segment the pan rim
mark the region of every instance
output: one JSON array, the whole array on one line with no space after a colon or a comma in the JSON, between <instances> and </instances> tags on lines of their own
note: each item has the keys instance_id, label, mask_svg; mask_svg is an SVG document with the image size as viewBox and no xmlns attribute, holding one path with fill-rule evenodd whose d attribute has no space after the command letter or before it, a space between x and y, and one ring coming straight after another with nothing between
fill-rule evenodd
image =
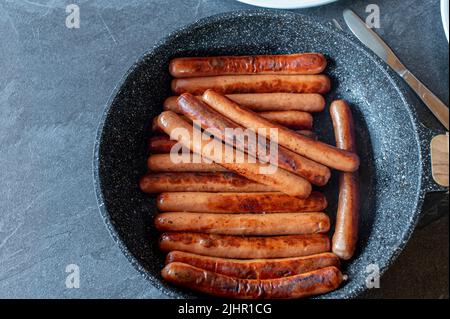
<instances>
[{"instance_id":1,"label":"pan rim","mask_svg":"<svg viewBox=\"0 0 450 319\"><path fill-rule=\"evenodd\" d=\"M175 291L157 277L147 271L144 267L128 248L121 236L116 229L105 205L105 200L103 196L101 177L99 176L100 164L100 150L103 138L105 124L115 100L127 79L139 66L141 62L149 57L161 47L187 32L192 32L199 28L222 21L237 19L244 17L267 17L271 18L286 17L295 17L318 26L328 32L333 33L360 51L378 67L384 74L398 94L408 114L415 133L414 137L419 151L418 158L422 162L423 158L422 149L419 137L424 126L418 120L418 116L414 108L408 100L406 90L394 72L377 56L345 32L335 29L314 17L287 11L276 11L268 9L248 9L216 14L198 20L171 32L157 42L149 49L140 54L132 65L118 81L111 93L105 105L97 128L93 152L93 182L99 211L111 237L128 260L141 275L166 296L175 299L183 299L187 297ZM389 257L380 268L381 276L404 249L419 219L420 213L426 191L423 186L424 178L423 165L419 165L419 183L417 187L415 206L414 208L416 213L412 215L409 225L404 229L402 238L398 238L399 245L392 249ZM347 293L356 297L367 289L360 283ZM318 298L328 298L325 295Z\"/></svg>"}]
</instances>

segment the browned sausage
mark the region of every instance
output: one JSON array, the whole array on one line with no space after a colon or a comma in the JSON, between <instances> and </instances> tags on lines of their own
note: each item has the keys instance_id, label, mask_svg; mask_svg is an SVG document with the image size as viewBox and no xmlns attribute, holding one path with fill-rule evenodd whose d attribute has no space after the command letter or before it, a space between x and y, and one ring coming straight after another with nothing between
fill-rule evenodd
<instances>
[{"instance_id":1,"label":"browned sausage","mask_svg":"<svg viewBox=\"0 0 450 319\"><path fill-rule=\"evenodd\" d=\"M172 161L169 154L155 154L148 157L147 166L150 171L157 172L226 172L227 170L223 167L217 164L213 163L195 163L191 162L187 163L179 163Z\"/></svg>"},{"instance_id":2,"label":"browned sausage","mask_svg":"<svg viewBox=\"0 0 450 319\"><path fill-rule=\"evenodd\" d=\"M176 232L170 232L161 234L159 243L160 249L165 252L176 250L217 257L244 259L297 257L311 255L330 251L330 245L329 238L323 234L297 235L262 237L247 237L198 233Z\"/></svg>"},{"instance_id":3,"label":"browned sausage","mask_svg":"<svg viewBox=\"0 0 450 319\"><path fill-rule=\"evenodd\" d=\"M296 130L306 129L308 130L312 129L313 125L313 118L311 114L306 112L296 111L272 111L270 112L263 112L257 113L262 117L268 120L286 127Z\"/></svg>"},{"instance_id":4,"label":"browned sausage","mask_svg":"<svg viewBox=\"0 0 450 319\"><path fill-rule=\"evenodd\" d=\"M165 111L158 117L159 121L159 126L169 135L173 132L183 130L183 137L178 134L175 136L181 144L204 157L209 159L226 168L253 181L272 187L283 193L301 198L305 198L310 195L312 188L311 184L305 179L280 168L274 166L270 164L266 164L251 162L248 157L242 152L234 149L228 145L224 145L221 141L214 139L206 141L200 137L198 141L194 141L194 136L203 136L199 130L180 118L178 115L170 111ZM215 150L221 149L222 151L211 152L211 144ZM245 159L241 164L237 159L239 158Z\"/></svg>"},{"instance_id":5,"label":"browned sausage","mask_svg":"<svg viewBox=\"0 0 450 319\"><path fill-rule=\"evenodd\" d=\"M295 275L331 266L340 267L339 258L332 253L325 253L302 257L271 259L254 259L248 260L230 259L215 257L204 256L180 251L171 251L166 258L166 264L177 262L188 264L206 270L227 276L246 279L268 279L286 277Z\"/></svg>"},{"instance_id":6,"label":"browned sausage","mask_svg":"<svg viewBox=\"0 0 450 319\"><path fill-rule=\"evenodd\" d=\"M151 131L155 133L160 133L164 134L164 131L159 127L158 122L158 117L154 117L156 118L153 118L151 127ZM183 115L180 115L181 118L189 123L193 123L192 122L190 119ZM286 122L288 121L287 119Z\"/></svg>"},{"instance_id":7,"label":"browned sausage","mask_svg":"<svg viewBox=\"0 0 450 319\"><path fill-rule=\"evenodd\" d=\"M185 57L172 59L169 66L170 73L173 77L180 78L207 76L249 74L316 74L320 73L326 68L327 62L325 57L319 53L296 53L298 54L278 55L233 56L197 57Z\"/></svg>"},{"instance_id":8,"label":"browned sausage","mask_svg":"<svg viewBox=\"0 0 450 319\"><path fill-rule=\"evenodd\" d=\"M162 136L154 136L149 139L149 141L148 148L149 152L157 154L170 153L171 149L177 142L178 141L170 140L169 136L165 135Z\"/></svg>"},{"instance_id":9,"label":"browned sausage","mask_svg":"<svg viewBox=\"0 0 450 319\"><path fill-rule=\"evenodd\" d=\"M191 93L194 94L201 94L208 89L212 89L223 94L242 93L318 93L323 94L328 92L331 86L329 77L325 75L233 75L227 76L201 77L193 78L173 79L171 85L173 94Z\"/></svg>"},{"instance_id":10,"label":"browned sausage","mask_svg":"<svg viewBox=\"0 0 450 319\"><path fill-rule=\"evenodd\" d=\"M249 192L265 192L276 191L268 186L251 181L243 177L230 172L188 172L182 173L178 172L176 173L150 173L143 176L140 180L140 187L143 192L150 193L175 192Z\"/></svg>"},{"instance_id":11,"label":"browned sausage","mask_svg":"<svg viewBox=\"0 0 450 319\"><path fill-rule=\"evenodd\" d=\"M305 112L291 111L277 111L275 112L259 112L258 114L262 117L267 119L272 122L286 127L290 129L296 130L297 133L307 136L311 131L313 124L313 119L311 114ZM164 133L157 123L157 117L152 121L151 132L158 134ZM187 118L183 116L182 118L191 124L193 122ZM303 134L303 132L308 132L307 134Z\"/></svg>"},{"instance_id":12,"label":"browned sausage","mask_svg":"<svg viewBox=\"0 0 450 319\"><path fill-rule=\"evenodd\" d=\"M164 211L185 211L196 212L219 213L253 213L286 212L314 212L323 211L327 206L327 201L324 195L318 192L312 192L310 197L305 199L300 199L281 193L213 193L191 192L180 192L176 193L163 193L158 196L157 203L159 210Z\"/></svg>"},{"instance_id":13,"label":"browned sausage","mask_svg":"<svg viewBox=\"0 0 450 319\"><path fill-rule=\"evenodd\" d=\"M257 93L253 94L229 94L227 97L242 106L250 109L256 112L279 111L292 111L315 112L320 112L324 110L325 106L325 100L323 96L319 94L313 93L307 94L309 93L300 94L302 93ZM169 110L180 114L180 112L177 102L178 96L171 96L164 101L164 110Z\"/></svg>"},{"instance_id":14,"label":"browned sausage","mask_svg":"<svg viewBox=\"0 0 450 319\"><path fill-rule=\"evenodd\" d=\"M175 262L165 266L162 271L162 277L166 280L174 284L189 288L199 292L225 298L246 299L293 299L300 298L327 293L338 288L345 278L337 267L332 266L293 276L273 279L242 279L226 276L198 268L187 264Z\"/></svg>"},{"instance_id":15,"label":"browned sausage","mask_svg":"<svg viewBox=\"0 0 450 319\"><path fill-rule=\"evenodd\" d=\"M243 127L230 120L224 115L220 114L203 102L191 94L187 93L181 95L178 100L180 111L190 119L195 122L199 122L203 128L209 131L218 138L224 141L228 141L241 151L246 152L264 162L268 162L271 160L270 156L273 155L270 148L270 143L261 144L255 137L253 142L243 136L246 133ZM283 147L279 147L275 158L278 167L289 171L303 177L315 185L322 186L327 183L331 175L330 170L325 166L312 161L289 150Z\"/></svg>"},{"instance_id":16,"label":"browned sausage","mask_svg":"<svg viewBox=\"0 0 450 319\"><path fill-rule=\"evenodd\" d=\"M332 248L334 253L344 260L350 259L353 255L356 248L358 233L358 219L360 203L359 186L359 179L358 172L352 173L341 173L339 180L339 198L336 219L335 232L332 239ZM330 107L330 113L332 118L337 146L342 149L354 152L356 152L354 126L353 119L350 108L344 100L337 100L332 103Z\"/></svg>"},{"instance_id":17,"label":"browned sausage","mask_svg":"<svg viewBox=\"0 0 450 319\"><path fill-rule=\"evenodd\" d=\"M160 231L198 232L214 234L235 235L262 236L324 233L328 231L330 227L330 221L328 216L323 213L287 213L265 214L216 214L183 212L171 212L158 214L155 219L156 228Z\"/></svg>"},{"instance_id":18,"label":"browned sausage","mask_svg":"<svg viewBox=\"0 0 450 319\"><path fill-rule=\"evenodd\" d=\"M267 128L266 130L262 130L262 134L267 133L265 137L269 137L267 131L268 128L275 127L278 129L278 143L281 145L310 159L327 166L338 170L352 172L358 169L359 165L359 158L355 153L338 149L332 146L303 136L281 126L274 124L259 116L250 110L244 109L224 96L211 90L207 90L203 96L203 100L218 112L223 114L233 121L247 128L254 130L261 128Z\"/></svg>"},{"instance_id":19,"label":"browned sausage","mask_svg":"<svg viewBox=\"0 0 450 319\"><path fill-rule=\"evenodd\" d=\"M268 120L278 124L289 128L295 130L308 130L312 129L313 125L313 118L311 114L306 112L298 111L272 111L270 112L259 112L258 114L262 117ZM152 122L151 128L153 132L160 133L163 131L161 129L158 125L157 118L154 118ZM184 116L181 116L182 119L190 123L193 123L190 119ZM180 109L178 113L179 114L183 113Z\"/></svg>"}]
</instances>

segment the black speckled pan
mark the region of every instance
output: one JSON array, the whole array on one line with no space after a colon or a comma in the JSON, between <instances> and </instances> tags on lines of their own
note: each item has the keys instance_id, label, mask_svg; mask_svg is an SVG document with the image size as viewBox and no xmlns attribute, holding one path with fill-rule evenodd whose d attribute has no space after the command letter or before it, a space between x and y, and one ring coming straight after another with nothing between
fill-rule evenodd
<instances>
[{"instance_id":1,"label":"black speckled pan","mask_svg":"<svg viewBox=\"0 0 450 319\"><path fill-rule=\"evenodd\" d=\"M410 97L387 66L353 39L308 17L287 12L259 10L223 14L210 17L188 26L168 36L136 62L119 83L111 98L99 127L95 149L94 166L95 184L100 211L114 239L131 262L151 283L169 296L176 298L199 296L165 283L160 276L164 257L157 249L158 235L152 225L152 218L156 211L154 199L140 192L137 179L146 172L147 140L151 119L162 111L162 102L170 93L169 60L174 57L189 56L264 54L278 54L300 52L322 52L330 59L327 73L333 78L333 89L327 98L328 102L338 98L346 99L352 106L355 119L359 153L361 157L361 183L362 201L359 245L354 259L343 266L350 279L338 290L321 297L330 298L353 298L365 289L366 267L371 264L377 264L383 273L404 247L419 217L424 196L427 192L441 190L432 181L430 172L429 143L434 134L419 123L415 112L409 103ZM315 118L315 128L324 141L334 143L330 117L327 110ZM336 173L324 191L331 202L327 212L334 219L337 195Z\"/></svg>"}]
</instances>

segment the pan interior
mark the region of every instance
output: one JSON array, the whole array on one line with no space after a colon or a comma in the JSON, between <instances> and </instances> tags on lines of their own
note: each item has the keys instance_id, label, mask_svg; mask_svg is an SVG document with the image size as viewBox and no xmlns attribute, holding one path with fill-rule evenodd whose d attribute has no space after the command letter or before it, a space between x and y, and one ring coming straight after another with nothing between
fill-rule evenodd
<instances>
[{"instance_id":1,"label":"pan interior","mask_svg":"<svg viewBox=\"0 0 450 319\"><path fill-rule=\"evenodd\" d=\"M347 38L305 17L293 14L262 11L252 11L211 17L171 35L138 61L125 77L105 113L104 122L100 127L95 164L96 183L101 211L113 236L129 259L153 284L172 297L191 297L195 295L166 284L160 279L160 271L163 266L163 256L157 249L157 234L152 225L152 217L156 212L154 199L142 194L138 188L138 179L146 170L146 142L152 117L160 113L163 100L170 95L170 78L168 74L168 64L171 58L182 56L273 54L301 52L321 52L327 56L329 63L326 73L332 77L333 89L327 96L327 106L332 99L343 98L351 104L355 119L358 149L361 159L361 195L362 199L359 246L354 259L344 265L349 281L337 291L326 295L327 299L353 297L365 287L368 265L375 264L383 271L403 246L414 218L419 196L421 167L416 126L399 92L386 72L384 66ZM315 116L315 129L323 141L335 144L328 107L324 112ZM334 221L337 196L337 173L333 174L330 184L323 189L331 203L327 212Z\"/></svg>"}]
</instances>

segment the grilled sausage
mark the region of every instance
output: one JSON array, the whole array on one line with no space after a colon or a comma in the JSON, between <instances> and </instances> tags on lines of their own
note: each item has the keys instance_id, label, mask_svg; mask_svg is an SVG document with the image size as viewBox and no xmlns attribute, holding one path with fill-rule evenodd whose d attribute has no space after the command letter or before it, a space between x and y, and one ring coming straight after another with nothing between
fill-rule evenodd
<instances>
[{"instance_id":1,"label":"grilled sausage","mask_svg":"<svg viewBox=\"0 0 450 319\"><path fill-rule=\"evenodd\" d=\"M209 131L218 138L231 144L241 151L246 152L264 162L273 162L276 160L278 167L289 171L303 177L315 185L322 186L327 183L331 175L330 170L325 166L312 161L285 148L277 146L278 150L274 159L270 143L266 142L264 146L255 136L253 141L245 138L246 133L244 128L238 125L223 115L215 111L206 104L191 94L186 93L181 95L178 100L179 106L183 114L193 121L200 122L202 127ZM250 133L254 134L252 130Z\"/></svg>"},{"instance_id":2,"label":"grilled sausage","mask_svg":"<svg viewBox=\"0 0 450 319\"><path fill-rule=\"evenodd\" d=\"M143 192L150 193L175 192L250 192L259 192L276 191L268 186L251 181L241 176L228 172L202 172L188 172L182 173L178 172L176 173L150 173L143 176L140 180L140 187Z\"/></svg>"},{"instance_id":3,"label":"grilled sausage","mask_svg":"<svg viewBox=\"0 0 450 319\"><path fill-rule=\"evenodd\" d=\"M307 129L308 130L312 129L313 125L313 118L311 114L306 112L296 111L272 111L270 112L262 112L258 113L259 115L267 120L289 128L295 130Z\"/></svg>"},{"instance_id":4,"label":"grilled sausage","mask_svg":"<svg viewBox=\"0 0 450 319\"><path fill-rule=\"evenodd\" d=\"M170 140L169 136L165 135L161 136L154 136L149 139L148 149L150 153L158 154L171 153L169 152L173 149L172 148L177 142L173 140Z\"/></svg>"},{"instance_id":5,"label":"grilled sausage","mask_svg":"<svg viewBox=\"0 0 450 319\"><path fill-rule=\"evenodd\" d=\"M201 269L232 277L246 279L271 279L291 276L331 266L340 267L339 258L332 253L323 253L315 255L300 257L272 259L254 259L248 260L230 259L215 257L204 256L180 251L171 251L166 258L166 264L177 262L188 264Z\"/></svg>"},{"instance_id":6,"label":"grilled sausage","mask_svg":"<svg viewBox=\"0 0 450 319\"><path fill-rule=\"evenodd\" d=\"M290 235L324 233L328 231L330 227L330 221L328 216L323 213L288 213L266 214L217 214L182 212L159 213L155 218L155 222L156 228L160 231L198 232L214 234L235 235L263 236L282 235Z\"/></svg>"},{"instance_id":7,"label":"grilled sausage","mask_svg":"<svg viewBox=\"0 0 450 319\"><path fill-rule=\"evenodd\" d=\"M207 90L203 96L203 100L218 112L223 114L233 121L247 128L254 130L258 130L258 128L265 128L276 127L278 130L278 142L279 144L312 160L332 168L343 171L352 172L358 169L359 165L359 158L354 152L345 151L324 143L310 139L278 125L276 125L262 118L250 110L244 109L224 96L211 90ZM261 134L265 133L263 129Z\"/></svg>"},{"instance_id":8,"label":"grilled sausage","mask_svg":"<svg viewBox=\"0 0 450 319\"><path fill-rule=\"evenodd\" d=\"M213 163L191 163L193 162L185 163L179 163L173 162L170 158L170 154L155 154L148 157L147 163L147 167L150 171L155 172L226 172L227 170L221 166L217 164Z\"/></svg>"},{"instance_id":9,"label":"grilled sausage","mask_svg":"<svg viewBox=\"0 0 450 319\"><path fill-rule=\"evenodd\" d=\"M226 76L202 77L176 79L172 80L171 87L174 94L190 93L195 94L201 94L208 89L212 89L223 94L244 93L318 93L323 94L328 92L331 86L329 77L325 75L228 75Z\"/></svg>"},{"instance_id":10,"label":"grilled sausage","mask_svg":"<svg viewBox=\"0 0 450 319\"><path fill-rule=\"evenodd\" d=\"M338 288L343 281L344 277L338 268L332 266L293 276L273 279L267 279L263 280L255 279L240 279L226 276L205 270L186 264L175 262L165 266L162 271L162 277L171 283L189 288L199 292L225 298L248 299L294 299L327 293Z\"/></svg>"},{"instance_id":11,"label":"grilled sausage","mask_svg":"<svg viewBox=\"0 0 450 319\"><path fill-rule=\"evenodd\" d=\"M199 138L198 145L195 145L194 136L202 136L199 130L180 118L178 115L170 111L165 111L158 117L159 121L159 126L169 135L176 130L179 132L182 128L184 136L174 136L180 143L194 152L198 151L203 157L207 158L228 169L251 180L271 187L289 195L304 198L308 197L311 193L312 187L308 181L301 177L279 168L271 165L252 162L241 152L237 150L233 150L231 146L224 145L220 141L213 139L209 141ZM222 152L211 152L211 144L214 151L221 148ZM248 159L238 164L237 158Z\"/></svg>"},{"instance_id":12,"label":"grilled sausage","mask_svg":"<svg viewBox=\"0 0 450 319\"><path fill-rule=\"evenodd\" d=\"M251 74L316 74L320 73L326 68L327 62L325 57L319 53L296 53L298 54L278 55L233 56L197 57L190 57L176 58L171 61L169 65L169 71L172 76L178 78L207 76L224 75Z\"/></svg>"},{"instance_id":13,"label":"grilled sausage","mask_svg":"<svg viewBox=\"0 0 450 319\"><path fill-rule=\"evenodd\" d=\"M301 134L305 131L310 133L313 125L313 119L311 114L305 112L295 111L276 111L274 112L259 112L258 114L262 117L267 119L272 122L296 131L297 133ZM157 118L155 118L152 123L151 128L151 132L158 134L164 133L157 123ZM188 118L183 116L182 118L187 122L192 123Z\"/></svg>"},{"instance_id":14,"label":"grilled sausage","mask_svg":"<svg viewBox=\"0 0 450 319\"><path fill-rule=\"evenodd\" d=\"M151 131L155 133L164 133L164 131L159 127L158 122L158 117L154 117L156 118L153 118L151 126ZM184 120L188 122L188 123L192 123L188 118L182 115L180 117Z\"/></svg>"},{"instance_id":15,"label":"grilled sausage","mask_svg":"<svg viewBox=\"0 0 450 319\"><path fill-rule=\"evenodd\" d=\"M247 237L198 233L176 232L168 232L161 235L159 243L160 249L165 252L176 250L188 252L202 255L227 258L247 259L262 258L275 258L298 257L328 252L330 248L329 238L323 234L296 235L265 237Z\"/></svg>"},{"instance_id":16,"label":"grilled sausage","mask_svg":"<svg viewBox=\"0 0 450 319\"><path fill-rule=\"evenodd\" d=\"M322 95L314 93L306 93L302 94L296 93L257 93L253 94L231 94L227 95L228 98L240 105L256 112L279 111L292 111L315 112L320 112L324 110L325 106L325 100ZM180 114L180 111L177 102L178 96L171 96L164 101L164 110L169 110Z\"/></svg>"},{"instance_id":17,"label":"grilled sausage","mask_svg":"<svg viewBox=\"0 0 450 319\"><path fill-rule=\"evenodd\" d=\"M214 193L192 192L178 192L176 193L163 193L158 196L157 201L157 206L160 211L183 211L196 212L219 213L258 213L281 212L314 212L323 211L327 206L327 200L323 194L316 192L312 192L310 197L303 199L296 198L282 193L276 193L272 192L266 193Z\"/></svg>"},{"instance_id":18,"label":"grilled sausage","mask_svg":"<svg viewBox=\"0 0 450 319\"><path fill-rule=\"evenodd\" d=\"M332 239L332 251L342 259L347 260L352 257L356 248L358 233L358 219L360 203L359 184L359 180L358 171L351 173L341 173L339 180L339 198L336 219L335 232ZM330 107L330 113L332 118L337 146L342 149L354 152L356 152L354 126L353 119L350 108L344 100L337 100L332 103Z\"/></svg>"}]
</instances>

